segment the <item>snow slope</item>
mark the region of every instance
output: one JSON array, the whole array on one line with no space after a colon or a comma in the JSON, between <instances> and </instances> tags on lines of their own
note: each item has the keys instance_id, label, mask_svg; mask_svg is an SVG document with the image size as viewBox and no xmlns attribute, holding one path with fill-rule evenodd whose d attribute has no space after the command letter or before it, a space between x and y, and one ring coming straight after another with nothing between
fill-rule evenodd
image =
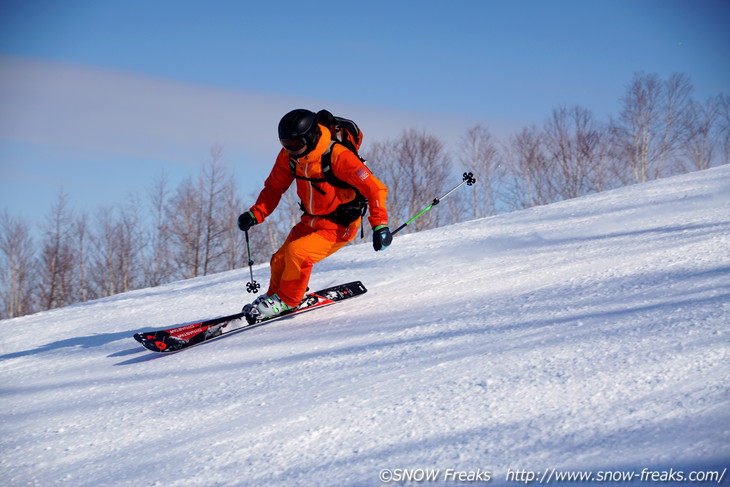
<instances>
[{"instance_id":1,"label":"snow slope","mask_svg":"<svg viewBox=\"0 0 730 487\"><path fill-rule=\"evenodd\" d=\"M483 483L488 472L491 485L509 484L552 469L593 471L694 470L730 467L729 323L730 313L730 165L534 209L398 237L389 250L376 254L369 243L348 247L316 267L311 286L318 288L360 278L370 290L365 296L166 356L147 352L131 339L133 333L236 312L246 300L247 269L146 289L0 323L4 335L0 343L0 482L6 486L377 486L384 480L401 480L440 469L434 485L466 485L445 474L447 469L473 473L468 484ZM256 267L255 278L266 285L268 266Z\"/></svg>"}]
</instances>

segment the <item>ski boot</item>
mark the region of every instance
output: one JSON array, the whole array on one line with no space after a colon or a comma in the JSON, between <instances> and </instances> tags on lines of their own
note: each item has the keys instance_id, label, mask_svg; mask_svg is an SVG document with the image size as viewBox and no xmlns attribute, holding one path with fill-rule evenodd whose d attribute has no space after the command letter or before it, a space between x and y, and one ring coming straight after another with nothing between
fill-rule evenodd
<instances>
[{"instance_id":1,"label":"ski boot","mask_svg":"<svg viewBox=\"0 0 730 487\"><path fill-rule=\"evenodd\" d=\"M252 324L256 322L275 317L279 315L297 309L288 305L284 302L275 294L271 296L264 294L257 298L250 304L245 305L242 311L245 315L248 322Z\"/></svg>"}]
</instances>

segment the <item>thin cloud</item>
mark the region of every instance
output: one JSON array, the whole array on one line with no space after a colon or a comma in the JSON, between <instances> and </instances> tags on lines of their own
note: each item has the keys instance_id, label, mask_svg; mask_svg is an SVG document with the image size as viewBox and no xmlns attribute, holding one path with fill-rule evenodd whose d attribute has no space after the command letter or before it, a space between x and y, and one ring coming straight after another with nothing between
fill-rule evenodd
<instances>
[{"instance_id":1,"label":"thin cloud","mask_svg":"<svg viewBox=\"0 0 730 487\"><path fill-rule=\"evenodd\" d=\"M191 84L131 73L65 63L0 56L0 103L3 107L3 114L0 118L0 137L16 141L88 149L115 154L188 162L199 157L213 142L222 144L228 153L242 153L257 157L271 158L278 145L275 136L275 127L282 114L296 107L325 108L356 120L364 127L370 140L384 140L395 136L405 129L417 127L447 138L463 132L474 121L441 114L402 112L375 107L355 105Z\"/></svg>"}]
</instances>

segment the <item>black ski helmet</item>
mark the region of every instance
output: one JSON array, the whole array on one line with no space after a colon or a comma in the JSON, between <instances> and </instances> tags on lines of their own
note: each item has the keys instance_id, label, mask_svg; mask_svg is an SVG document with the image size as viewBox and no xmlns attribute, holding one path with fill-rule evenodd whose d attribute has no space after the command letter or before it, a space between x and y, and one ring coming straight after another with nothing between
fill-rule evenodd
<instances>
[{"instance_id":1,"label":"black ski helmet","mask_svg":"<svg viewBox=\"0 0 730 487\"><path fill-rule=\"evenodd\" d=\"M284 147L294 156L301 157L305 155L315 148L321 134L317 121L316 114L310 110L302 109L295 109L283 116L278 125L278 133L280 141Z\"/></svg>"}]
</instances>

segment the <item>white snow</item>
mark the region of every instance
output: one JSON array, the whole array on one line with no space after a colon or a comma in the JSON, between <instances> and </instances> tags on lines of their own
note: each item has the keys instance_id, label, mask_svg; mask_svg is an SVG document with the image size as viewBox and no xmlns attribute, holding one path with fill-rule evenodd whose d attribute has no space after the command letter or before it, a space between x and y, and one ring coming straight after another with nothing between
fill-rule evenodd
<instances>
[{"instance_id":1,"label":"white snow","mask_svg":"<svg viewBox=\"0 0 730 487\"><path fill-rule=\"evenodd\" d=\"M160 355L146 351L131 338L134 333L236 312L253 297L245 292L247 268L0 322L0 449L0 482L6 486L378 486L382 475L401 481L440 469L434 485L483 484L488 471L491 485L513 484L553 469L590 471L695 470L730 467L729 323L730 313L730 165L524 211L397 237L388 251L375 253L369 242L347 247L315 268L311 286L316 289L359 278L370 290L362 297L205 344L178 354ZM255 279L267 285L268 265L255 267ZM473 474L465 483L446 475L446 469Z\"/></svg>"}]
</instances>

